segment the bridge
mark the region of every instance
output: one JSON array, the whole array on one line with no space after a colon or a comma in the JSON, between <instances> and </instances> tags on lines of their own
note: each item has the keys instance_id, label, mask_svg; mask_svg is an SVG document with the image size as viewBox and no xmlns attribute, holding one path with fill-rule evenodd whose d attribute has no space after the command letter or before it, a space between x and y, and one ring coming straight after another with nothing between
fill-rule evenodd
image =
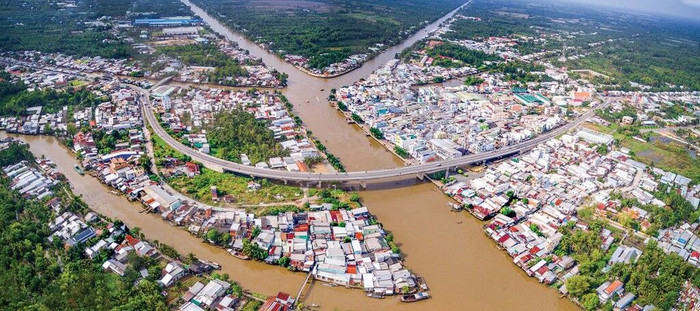
<instances>
[{"instance_id":1,"label":"bridge","mask_svg":"<svg viewBox=\"0 0 700 311\"><path fill-rule=\"evenodd\" d=\"M249 176L277 180L285 182L312 183L335 182L362 182L381 179L415 177L422 178L426 174L444 171L467 165L505 157L527 151L552 138L565 133L571 129L576 127L594 114L594 108L570 122L522 143L487 152L472 154L464 156L440 161L395 168L365 171L323 173L301 172L294 172L255 167L229 161L205 154L184 145L176 139L169 135L157 120L151 107L147 92L141 88L142 94L141 105L146 119L155 133L174 149L201 163L206 167L221 172L232 172Z\"/></svg>"}]
</instances>

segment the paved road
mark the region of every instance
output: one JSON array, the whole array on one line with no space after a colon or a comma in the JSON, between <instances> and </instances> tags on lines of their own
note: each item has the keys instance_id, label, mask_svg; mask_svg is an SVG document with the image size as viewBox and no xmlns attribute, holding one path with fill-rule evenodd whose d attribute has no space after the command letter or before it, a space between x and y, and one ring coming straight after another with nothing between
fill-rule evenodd
<instances>
[{"instance_id":1,"label":"paved road","mask_svg":"<svg viewBox=\"0 0 700 311\"><path fill-rule=\"evenodd\" d=\"M334 182L365 181L381 179L414 176L442 171L447 169L506 156L529 150L537 145L576 127L594 114L594 110L592 109L571 122L520 144L506 147L488 152L473 154L457 158L396 168L367 171L324 173L292 172L249 166L221 159L200 152L184 145L169 135L158 122L151 107L147 91L140 89L143 97L141 101L145 117L155 133L162 138L165 142L178 151L189 156L194 160L202 163L205 167L219 171L227 171L256 177L293 182Z\"/></svg>"}]
</instances>

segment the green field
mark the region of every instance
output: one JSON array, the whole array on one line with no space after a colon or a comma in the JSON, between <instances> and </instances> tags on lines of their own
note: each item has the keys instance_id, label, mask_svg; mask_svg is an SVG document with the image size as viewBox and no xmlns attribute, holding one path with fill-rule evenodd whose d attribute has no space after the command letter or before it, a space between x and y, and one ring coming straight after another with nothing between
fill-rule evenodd
<instances>
[{"instance_id":1,"label":"green field","mask_svg":"<svg viewBox=\"0 0 700 311\"><path fill-rule=\"evenodd\" d=\"M599 132L613 135L614 138L620 142L620 146L630 150L633 159L655 167L691 178L695 184L700 183L700 159L692 157L690 153L684 146L677 142L664 139L664 137L656 133L648 132L645 135L649 136L649 141L640 141L621 132L623 128L615 124L608 126L604 126L590 123L586 123L586 127Z\"/></svg>"},{"instance_id":2,"label":"green field","mask_svg":"<svg viewBox=\"0 0 700 311\"><path fill-rule=\"evenodd\" d=\"M285 202L293 201L302 198L303 194L302 188L275 184L266 180L254 180L262 186L258 191L248 191L247 187L252 178L238 176L233 174L217 172L206 168L201 168L201 174L190 178L186 176L171 177L167 182L174 188L202 202L213 204L210 186L216 186L218 190L220 199L225 195L229 194L234 196L237 204L251 204ZM154 155L158 164L162 158L171 157L178 158L182 160L190 160L186 157L170 147L157 135L152 136L154 144Z\"/></svg>"}]
</instances>

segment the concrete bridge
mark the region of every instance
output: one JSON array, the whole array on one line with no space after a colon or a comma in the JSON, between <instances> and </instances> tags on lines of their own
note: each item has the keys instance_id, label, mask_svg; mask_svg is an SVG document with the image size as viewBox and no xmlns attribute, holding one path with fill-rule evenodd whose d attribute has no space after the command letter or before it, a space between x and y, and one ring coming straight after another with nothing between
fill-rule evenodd
<instances>
[{"instance_id":1,"label":"concrete bridge","mask_svg":"<svg viewBox=\"0 0 700 311\"><path fill-rule=\"evenodd\" d=\"M182 153L201 163L206 167L221 172L232 172L250 176L287 182L304 183L356 182L363 182L382 179L414 177L422 179L426 174L445 171L470 164L482 162L518 154L529 150L553 137L563 134L579 125L594 114L594 110L592 109L571 122L517 145L508 146L492 151L480 153L434 162L395 168L366 171L326 173L294 172L255 167L229 161L205 154L184 145L169 135L158 122L150 106L147 92L142 90L141 104L146 121L150 124L154 132L173 148Z\"/></svg>"}]
</instances>

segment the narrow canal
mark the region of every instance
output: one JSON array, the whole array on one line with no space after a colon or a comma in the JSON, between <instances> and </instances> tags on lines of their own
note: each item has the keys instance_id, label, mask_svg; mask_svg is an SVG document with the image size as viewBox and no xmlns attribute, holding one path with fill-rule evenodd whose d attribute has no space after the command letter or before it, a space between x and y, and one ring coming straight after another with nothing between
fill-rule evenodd
<instances>
[{"instance_id":1,"label":"narrow canal","mask_svg":"<svg viewBox=\"0 0 700 311\"><path fill-rule=\"evenodd\" d=\"M569 300L559 298L555 290L543 286L517 268L506 254L498 250L482 231L482 224L466 213L451 213L447 205L450 200L431 184L425 183L398 188L368 190L361 193L363 201L395 237L406 257L406 265L427 280L433 298L420 303L402 304L396 299L375 300L365 297L363 291L334 287L327 287L316 282L302 302L307 305L316 304L326 310L578 310ZM285 93L309 129L324 142L331 152L340 157L348 170L366 170L399 166L401 162L379 145L370 140L357 128L346 124L342 115L328 105L325 99L330 89L353 83L382 66L396 54L434 29L453 12L422 30L402 43L389 49L350 73L333 79L316 78L304 73L230 30L187 0L182 1L213 28L263 60L268 65L289 74L289 84ZM222 270L250 290L266 294L273 294L280 290L294 294L303 281L305 275L292 273L277 267L236 259L223 250L203 243L180 228L172 227L155 215L139 213L140 206L112 194L94 178L77 174L72 168L77 162L72 154L52 137L22 136L36 155L45 155L54 161L66 176L76 192L94 209L107 216L120 219L130 226L139 226L148 238L172 245L182 254L193 253L203 259L215 261L222 265ZM0 138L7 135L0 132Z\"/></svg>"}]
</instances>

